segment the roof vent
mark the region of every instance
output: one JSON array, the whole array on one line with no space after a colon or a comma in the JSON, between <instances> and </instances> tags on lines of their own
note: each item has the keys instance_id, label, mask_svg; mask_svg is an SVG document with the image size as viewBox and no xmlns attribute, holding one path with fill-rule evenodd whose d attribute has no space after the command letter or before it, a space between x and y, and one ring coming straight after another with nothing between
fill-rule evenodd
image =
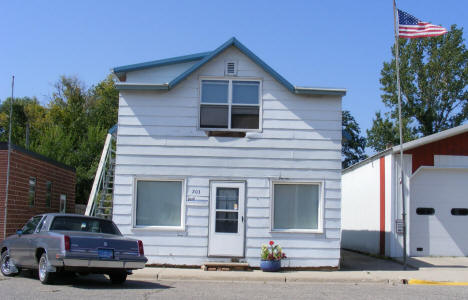
<instances>
[{"instance_id":1,"label":"roof vent","mask_svg":"<svg viewBox=\"0 0 468 300\"><path fill-rule=\"evenodd\" d=\"M234 61L229 61L225 62L225 76L237 76L237 63Z\"/></svg>"}]
</instances>

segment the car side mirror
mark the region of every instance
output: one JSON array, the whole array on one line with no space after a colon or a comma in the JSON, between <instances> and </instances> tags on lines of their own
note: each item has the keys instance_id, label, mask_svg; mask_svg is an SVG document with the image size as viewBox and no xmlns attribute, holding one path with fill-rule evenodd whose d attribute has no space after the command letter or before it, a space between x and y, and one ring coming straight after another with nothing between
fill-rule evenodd
<instances>
[{"instance_id":1,"label":"car side mirror","mask_svg":"<svg viewBox=\"0 0 468 300\"><path fill-rule=\"evenodd\" d=\"M18 229L16 232L17 235L20 236L24 233L23 232L21 229Z\"/></svg>"}]
</instances>

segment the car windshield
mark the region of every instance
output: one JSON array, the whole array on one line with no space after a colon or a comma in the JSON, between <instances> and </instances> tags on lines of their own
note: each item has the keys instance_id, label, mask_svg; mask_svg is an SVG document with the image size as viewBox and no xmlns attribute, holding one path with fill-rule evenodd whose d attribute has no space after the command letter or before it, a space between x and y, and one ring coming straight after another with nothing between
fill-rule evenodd
<instances>
[{"instance_id":1,"label":"car windshield","mask_svg":"<svg viewBox=\"0 0 468 300\"><path fill-rule=\"evenodd\" d=\"M54 219L49 230L62 231L77 231L84 232L105 233L107 234L122 235L112 221L91 218L81 217L74 217L58 216L54 218Z\"/></svg>"}]
</instances>

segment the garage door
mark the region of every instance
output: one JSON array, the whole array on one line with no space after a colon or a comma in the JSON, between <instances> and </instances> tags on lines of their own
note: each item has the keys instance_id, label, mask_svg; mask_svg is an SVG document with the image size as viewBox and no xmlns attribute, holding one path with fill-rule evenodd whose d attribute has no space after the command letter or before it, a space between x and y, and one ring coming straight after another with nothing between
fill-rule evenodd
<instances>
[{"instance_id":1,"label":"garage door","mask_svg":"<svg viewBox=\"0 0 468 300\"><path fill-rule=\"evenodd\" d=\"M409 244L411 256L468 256L468 169L435 169L429 168L419 170L411 180L410 207L410 237Z\"/></svg>"}]
</instances>

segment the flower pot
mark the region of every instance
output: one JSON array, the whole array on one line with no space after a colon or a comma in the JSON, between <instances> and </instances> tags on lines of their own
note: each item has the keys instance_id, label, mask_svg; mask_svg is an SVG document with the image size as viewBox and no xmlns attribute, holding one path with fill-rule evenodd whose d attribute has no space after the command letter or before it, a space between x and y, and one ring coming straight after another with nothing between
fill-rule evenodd
<instances>
[{"instance_id":1,"label":"flower pot","mask_svg":"<svg viewBox=\"0 0 468 300\"><path fill-rule=\"evenodd\" d=\"M261 260L260 265L261 270L265 272L275 272L281 269L281 260Z\"/></svg>"}]
</instances>

